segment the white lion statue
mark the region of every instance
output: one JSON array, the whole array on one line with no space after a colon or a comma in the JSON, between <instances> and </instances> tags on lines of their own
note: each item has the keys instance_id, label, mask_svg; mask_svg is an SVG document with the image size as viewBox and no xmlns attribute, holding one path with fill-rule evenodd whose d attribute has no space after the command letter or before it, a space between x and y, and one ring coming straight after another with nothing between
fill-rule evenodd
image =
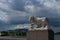
<instances>
[{"instance_id":1,"label":"white lion statue","mask_svg":"<svg viewBox=\"0 0 60 40\"><path fill-rule=\"evenodd\" d=\"M44 27L48 26L48 19L45 17L40 18L38 17L31 16L29 19L29 20L31 23L32 27L34 27L34 25L37 25L37 28Z\"/></svg>"}]
</instances>

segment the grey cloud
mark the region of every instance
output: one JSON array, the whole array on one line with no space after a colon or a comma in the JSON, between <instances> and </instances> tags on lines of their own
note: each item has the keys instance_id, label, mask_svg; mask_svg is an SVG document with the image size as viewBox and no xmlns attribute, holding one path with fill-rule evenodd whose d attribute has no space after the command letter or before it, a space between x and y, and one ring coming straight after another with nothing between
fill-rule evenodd
<instances>
[{"instance_id":1,"label":"grey cloud","mask_svg":"<svg viewBox=\"0 0 60 40\"><path fill-rule=\"evenodd\" d=\"M28 17L29 15L37 15L38 17L39 15L46 16L45 14L47 14L47 17L49 15L49 17L51 17L51 14L54 14L52 15L54 17L54 15L56 15L56 14L58 15L56 11L57 9L52 9L54 6L50 9L51 8L44 5L45 2L47 1L48 2L50 3L51 1L47 0L46 1L40 1L40 2L36 0L11 0L11 3L5 6L8 6L8 10L3 8L2 9L4 9L4 11L6 11L9 16L11 14L11 15L14 15L15 14L16 15L17 12L17 15L21 16L19 14L21 14L22 15L23 14L24 15L24 12L25 12L26 16L27 16L28 13ZM9 3L9 1L7 1L7 3ZM27 10L25 9L26 6ZM28 1L28 3L26 3ZM49 4L47 4L48 6ZM16 14L15 11L16 11ZM53 1L53 2L55 2ZM29 2L31 2L29 3ZM13 10L11 11L11 10ZM19 12L19 11L21 11ZM31 13L29 14L29 13ZM6 1L6 0L5 0ZM6 3L6 2L5 2ZM53 4L53 3L52 3ZM51 11L52 10L52 11ZM50 15L49 14L50 14ZM15 17L15 16L14 16ZM23 16L22 17L23 17Z\"/></svg>"},{"instance_id":2,"label":"grey cloud","mask_svg":"<svg viewBox=\"0 0 60 40\"><path fill-rule=\"evenodd\" d=\"M12 3L11 7L13 10L24 11L24 4L25 6L24 0L13 0Z\"/></svg>"},{"instance_id":3,"label":"grey cloud","mask_svg":"<svg viewBox=\"0 0 60 40\"><path fill-rule=\"evenodd\" d=\"M13 22L17 23L22 21L26 21L24 20L28 21L28 17L32 15L42 17L40 16L44 16L52 19L50 19L52 23L52 20L53 22L52 18L55 18L56 22L60 22L60 21L57 21L60 20L59 18L60 16L60 5L59 1L55 0L0 0L0 20L1 20L5 23L13 23ZM57 19L57 18L58 18L59 19ZM54 22L55 22L55 21L54 20Z\"/></svg>"}]
</instances>

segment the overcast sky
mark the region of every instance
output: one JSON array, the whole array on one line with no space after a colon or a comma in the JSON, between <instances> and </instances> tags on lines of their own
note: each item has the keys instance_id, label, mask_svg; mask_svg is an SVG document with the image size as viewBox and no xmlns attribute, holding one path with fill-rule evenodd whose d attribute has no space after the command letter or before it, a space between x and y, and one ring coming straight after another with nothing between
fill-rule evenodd
<instances>
[{"instance_id":1,"label":"overcast sky","mask_svg":"<svg viewBox=\"0 0 60 40\"><path fill-rule=\"evenodd\" d=\"M28 21L29 16L33 16L44 17L48 17L51 22L51 24L54 26L58 26L56 27L60 26L60 0L0 0L0 26L1 28L6 28L5 24L6 25L10 25L23 23ZM2 26L3 26L4 27L2 27Z\"/></svg>"}]
</instances>

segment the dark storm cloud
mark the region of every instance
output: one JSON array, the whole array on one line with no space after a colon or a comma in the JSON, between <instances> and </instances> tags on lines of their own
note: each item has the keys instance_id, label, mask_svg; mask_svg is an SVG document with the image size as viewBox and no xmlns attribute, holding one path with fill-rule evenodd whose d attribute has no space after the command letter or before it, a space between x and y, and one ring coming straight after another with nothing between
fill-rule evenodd
<instances>
[{"instance_id":1,"label":"dark storm cloud","mask_svg":"<svg viewBox=\"0 0 60 40\"><path fill-rule=\"evenodd\" d=\"M24 7L25 3L24 0L13 0L13 2L11 8L15 10L22 11L24 11Z\"/></svg>"},{"instance_id":2,"label":"dark storm cloud","mask_svg":"<svg viewBox=\"0 0 60 40\"><path fill-rule=\"evenodd\" d=\"M50 21L54 23L56 21L56 22L60 22L60 21L57 21L60 20L59 16L60 17L60 1L59 0L0 0L0 20L2 21L0 23L1 23L1 25L4 25L4 24L20 24L20 23L24 23L28 21L29 16L33 16L34 15L34 16L39 16L40 17L42 16L42 17L47 17L50 18ZM52 25L55 25L51 23ZM60 26L60 23L59 26ZM55 19L53 20L53 19ZM56 20L54 21L54 20ZM25 21L26 20L26 21ZM57 23L58 24L58 23Z\"/></svg>"}]
</instances>

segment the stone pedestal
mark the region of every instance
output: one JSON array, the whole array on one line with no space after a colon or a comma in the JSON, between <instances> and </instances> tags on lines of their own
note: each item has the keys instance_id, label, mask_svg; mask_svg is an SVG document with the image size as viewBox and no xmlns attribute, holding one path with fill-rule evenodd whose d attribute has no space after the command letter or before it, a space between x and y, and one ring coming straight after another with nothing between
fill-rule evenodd
<instances>
[{"instance_id":1,"label":"stone pedestal","mask_svg":"<svg viewBox=\"0 0 60 40\"><path fill-rule=\"evenodd\" d=\"M54 40L54 33L51 29L47 29L45 30L29 30L27 33L27 40Z\"/></svg>"}]
</instances>

